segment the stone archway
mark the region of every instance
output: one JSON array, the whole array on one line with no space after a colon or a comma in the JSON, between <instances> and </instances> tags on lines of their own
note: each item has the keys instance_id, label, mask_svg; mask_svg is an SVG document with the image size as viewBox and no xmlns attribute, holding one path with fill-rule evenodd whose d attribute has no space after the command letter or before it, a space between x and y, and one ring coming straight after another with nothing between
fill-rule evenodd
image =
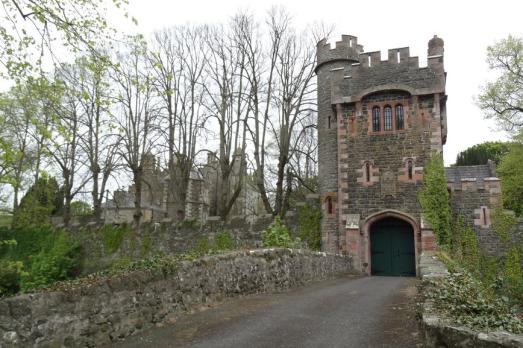
<instances>
[{"instance_id":1,"label":"stone archway","mask_svg":"<svg viewBox=\"0 0 523 348\"><path fill-rule=\"evenodd\" d=\"M419 226L415 219L411 216L402 212L394 210L388 210L370 215L365 221L363 228L363 234L365 249L364 260L367 274L384 275L396 275L413 276L418 274L419 258L421 239ZM381 264L373 266L373 261ZM386 263L385 267L382 266Z\"/></svg>"}]
</instances>

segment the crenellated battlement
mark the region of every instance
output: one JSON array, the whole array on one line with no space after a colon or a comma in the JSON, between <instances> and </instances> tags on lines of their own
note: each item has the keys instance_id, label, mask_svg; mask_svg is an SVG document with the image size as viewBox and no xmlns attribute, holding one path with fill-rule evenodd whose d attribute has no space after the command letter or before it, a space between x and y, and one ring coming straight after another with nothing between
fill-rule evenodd
<instances>
[{"instance_id":1,"label":"crenellated battlement","mask_svg":"<svg viewBox=\"0 0 523 348\"><path fill-rule=\"evenodd\" d=\"M337 41L333 49L327 39L323 39L317 43L317 70L322 65L328 62L342 61L355 62L359 62L359 54L363 52L363 46L358 44L357 37L349 35L342 35L341 41Z\"/></svg>"},{"instance_id":2,"label":"crenellated battlement","mask_svg":"<svg viewBox=\"0 0 523 348\"><path fill-rule=\"evenodd\" d=\"M419 60L418 56L410 56L410 47L393 48L388 50L387 60L381 60L381 51L367 52L363 52L363 46L358 44L357 37L349 35L342 35L342 40L336 42L334 48L324 39L317 43L317 65L316 69L325 64L343 61L350 63L352 67L370 68L380 66L419 68ZM428 67L443 72L443 46L444 44L442 39L435 36L428 42L428 51L427 59ZM346 68L346 76L351 74ZM339 66L335 70L341 70Z\"/></svg>"},{"instance_id":3,"label":"crenellated battlement","mask_svg":"<svg viewBox=\"0 0 523 348\"><path fill-rule=\"evenodd\" d=\"M410 51L409 47L405 47L401 48L388 49L388 60L381 60L381 52L379 51L360 53L359 56L359 65L362 67L369 68L382 65L390 65L395 66L402 65L411 67L415 68L419 68L419 60L417 56L410 57Z\"/></svg>"}]
</instances>

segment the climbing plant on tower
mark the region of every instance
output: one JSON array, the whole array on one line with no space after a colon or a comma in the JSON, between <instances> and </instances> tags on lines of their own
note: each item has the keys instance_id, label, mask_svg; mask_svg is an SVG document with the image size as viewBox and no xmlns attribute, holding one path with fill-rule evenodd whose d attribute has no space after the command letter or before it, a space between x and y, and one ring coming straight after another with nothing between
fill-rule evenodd
<instances>
[{"instance_id":1,"label":"climbing plant on tower","mask_svg":"<svg viewBox=\"0 0 523 348\"><path fill-rule=\"evenodd\" d=\"M433 153L426 165L424 171L423 182L423 186L418 192L418 200L421 206L426 221L432 226L438 245L444 247L449 246L450 242L451 213L449 203L449 195L447 189L442 156L438 153Z\"/></svg>"}]
</instances>

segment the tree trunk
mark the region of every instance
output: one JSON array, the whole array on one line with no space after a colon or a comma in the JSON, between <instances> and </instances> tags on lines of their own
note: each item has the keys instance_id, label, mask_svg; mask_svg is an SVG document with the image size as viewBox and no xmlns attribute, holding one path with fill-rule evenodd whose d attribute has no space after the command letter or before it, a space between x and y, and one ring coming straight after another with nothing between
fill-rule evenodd
<instances>
[{"instance_id":1,"label":"tree trunk","mask_svg":"<svg viewBox=\"0 0 523 348\"><path fill-rule=\"evenodd\" d=\"M142 203L142 196L141 198L142 190L143 170L140 166L139 168L133 169L133 179L135 186L134 199L134 203L135 211L133 215L133 220L134 226L137 230L140 225L142 215L143 215L141 203Z\"/></svg>"}]
</instances>

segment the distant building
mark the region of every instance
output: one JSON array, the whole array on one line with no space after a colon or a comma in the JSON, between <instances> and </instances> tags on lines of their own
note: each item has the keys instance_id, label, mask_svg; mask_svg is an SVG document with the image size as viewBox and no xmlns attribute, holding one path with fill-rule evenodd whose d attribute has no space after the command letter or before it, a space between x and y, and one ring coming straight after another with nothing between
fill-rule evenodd
<instances>
[{"instance_id":1,"label":"distant building","mask_svg":"<svg viewBox=\"0 0 523 348\"><path fill-rule=\"evenodd\" d=\"M169 180L178 174L176 168L172 174L166 169L160 167L152 154L146 155L144 167L144 181L142 187L142 221L160 221L164 219L179 220L183 218L203 222L210 216L217 214L217 185L227 185L228 192L232 192L240 177L243 176L242 187L240 195L235 202L229 216L239 215L243 216L256 215L260 213L260 196L252 184L251 179L246 170L240 171L241 154L237 151L233 157L233 170L228 183L222 183L218 159L215 154L209 153L206 164L199 168L192 168L186 194L185 210L185 217L180 206L180 201L174 192L169 192ZM134 211L134 185L130 185L127 190L117 190L113 192L113 197L105 203L103 215L106 223L113 223L132 222Z\"/></svg>"}]
</instances>

